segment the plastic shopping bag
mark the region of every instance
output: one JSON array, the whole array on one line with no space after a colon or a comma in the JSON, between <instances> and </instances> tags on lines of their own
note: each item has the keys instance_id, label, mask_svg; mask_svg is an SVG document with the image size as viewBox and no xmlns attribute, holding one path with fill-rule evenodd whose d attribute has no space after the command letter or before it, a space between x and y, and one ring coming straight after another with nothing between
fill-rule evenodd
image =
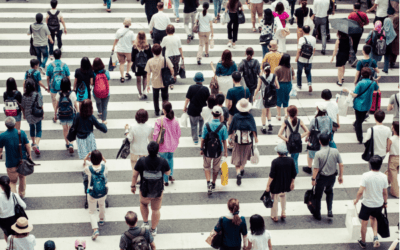
<instances>
[{"instance_id":1,"label":"plastic shopping bag","mask_svg":"<svg viewBox=\"0 0 400 250\"><path fill-rule=\"evenodd\" d=\"M117 66L118 62L118 58L116 52L115 54L113 50L110 57L109 66L109 71L113 71Z\"/></svg>"},{"instance_id":2,"label":"plastic shopping bag","mask_svg":"<svg viewBox=\"0 0 400 250\"><path fill-rule=\"evenodd\" d=\"M291 97L296 97L297 96L297 92L296 88L293 87L290 92L289 95Z\"/></svg>"},{"instance_id":3,"label":"plastic shopping bag","mask_svg":"<svg viewBox=\"0 0 400 250\"><path fill-rule=\"evenodd\" d=\"M255 99L253 105L253 109L258 109L262 110L264 108L263 103L263 99L261 93L261 91L259 91L255 97Z\"/></svg>"},{"instance_id":4,"label":"plastic shopping bag","mask_svg":"<svg viewBox=\"0 0 400 250\"><path fill-rule=\"evenodd\" d=\"M339 116L341 116L346 117L347 115L349 104L347 101L347 96L343 95L343 94L342 90L340 94L336 94L336 101L338 106L339 112Z\"/></svg>"},{"instance_id":5,"label":"plastic shopping bag","mask_svg":"<svg viewBox=\"0 0 400 250\"><path fill-rule=\"evenodd\" d=\"M222 186L226 186L228 184L229 174L228 165L226 161L226 158L224 157L220 160L222 161L221 168L221 184Z\"/></svg>"},{"instance_id":6,"label":"plastic shopping bag","mask_svg":"<svg viewBox=\"0 0 400 250\"><path fill-rule=\"evenodd\" d=\"M188 127L187 121L189 117L187 113L185 112L184 112L181 117L180 120L180 126L183 127Z\"/></svg>"},{"instance_id":7,"label":"plastic shopping bag","mask_svg":"<svg viewBox=\"0 0 400 250\"><path fill-rule=\"evenodd\" d=\"M221 16L220 21L222 25L226 24L230 22L230 18L229 13L230 12L224 11Z\"/></svg>"},{"instance_id":8,"label":"plastic shopping bag","mask_svg":"<svg viewBox=\"0 0 400 250\"><path fill-rule=\"evenodd\" d=\"M214 49L214 40L215 39L211 38L209 44L210 49Z\"/></svg>"},{"instance_id":9,"label":"plastic shopping bag","mask_svg":"<svg viewBox=\"0 0 400 250\"><path fill-rule=\"evenodd\" d=\"M350 93L354 93L351 91L349 91L349 94L346 99L347 103L348 103L348 107L353 107L354 98Z\"/></svg>"},{"instance_id":10,"label":"plastic shopping bag","mask_svg":"<svg viewBox=\"0 0 400 250\"><path fill-rule=\"evenodd\" d=\"M259 151L257 147L257 144L254 144L253 149L253 155L252 155L250 160L252 164L257 165L259 162L260 155Z\"/></svg>"}]
</instances>

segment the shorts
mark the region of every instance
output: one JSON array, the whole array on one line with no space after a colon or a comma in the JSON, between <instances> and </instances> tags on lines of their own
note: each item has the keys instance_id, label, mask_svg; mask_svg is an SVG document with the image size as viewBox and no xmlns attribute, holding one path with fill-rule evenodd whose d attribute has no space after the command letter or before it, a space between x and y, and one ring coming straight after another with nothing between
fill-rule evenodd
<instances>
[{"instance_id":1,"label":"shorts","mask_svg":"<svg viewBox=\"0 0 400 250\"><path fill-rule=\"evenodd\" d=\"M259 3L252 3L250 4L251 16L251 21L254 22L256 21L256 14L257 14L260 21L263 15L263 2Z\"/></svg>"},{"instance_id":2,"label":"shorts","mask_svg":"<svg viewBox=\"0 0 400 250\"><path fill-rule=\"evenodd\" d=\"M124 64L126 60L129 64L132 60L132 56L131 53L127 53L117 52L117 54L118 60L120 64Z\"/></svg>"},{"instance_id":3,"label":"shorts","mask_svg":"<svg viewBox=\"0 0 400 250\"><path fill-rule=\"evenodd\" d=\"M308 155L310 159L314 159L315 157L315 155L317 151L309 150L308 151Z\"/></svg>"},{"instance_id":4,"label":"shorts","mask_svg":"<svg viewBox=\"0 0 400 250\"><path fill-rule=\"evenodd\" d=\"M361 220L368 221L370 216L375 217L376 219L377 215L378 215L382 213L382 207L371 208L366 206L363 204L362 204L359 215L359 217Z\"/></svg>"},{"instance_id":5,"label":"shorts","mask_svg":"<svg viewBox=\"0 0 400 250\"><path fill-rule=\"evenodd\" d=\"M134 168L139 158L144 157L146 156L144 155L136 155L133 153L130 154L131 164L132 170L134 170Z\"/></svg>"},{"instance_id":6,"label":"shorts","mask_svg":"<svg viewBox=\"0 0 400 250\"><path fill-rule=\"evenodd\" d=\"M17 116L13 116L11 117L15 117L14 118L16 122L20 122L22 117L22 111L19 111L18 115Z\"/></svg>"},{"instance_id":7,"label":"shorts","mask_svg":"<svg viewBox=\"0 0 400 250\"><path fill-rule=\"evenodd\" d=\"M71 127L73 123L73 119L67 120L61 120L60 118L60 124L64 126L66 125L70 127Z\"/></svg>"},{"instance_id":8,"label":"shorts","mask_svg":"<svg viewBox=\"0 0 400 250\"><path fill-rule=\"evenodd\" d=\"M146 206L150 203L151 207L151 210L159 210L161 207L162 204L163 192L160 197L153 198L143 197L141 192L139 193L140 197L140 203Z\"/></svg>"},{"instance_id":9,"label":"shorts","mask_svg":"<svg viewBox=\"0 0 400 250\"><path fill-rule=\"evenodd\" d=\"M211 169L211 163L213 166L213 171L214 173L218 173L220 169L221 163L222 153L221 151L221 156L217 158L212 158L204 156L203 159L203 164L204 170L210 171Z\"/></svg>"}]
</instances>

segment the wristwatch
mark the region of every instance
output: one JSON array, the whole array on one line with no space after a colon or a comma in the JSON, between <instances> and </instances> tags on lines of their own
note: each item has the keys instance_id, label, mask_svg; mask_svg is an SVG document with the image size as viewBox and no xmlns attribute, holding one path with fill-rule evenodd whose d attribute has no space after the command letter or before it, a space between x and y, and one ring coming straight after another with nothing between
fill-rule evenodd
<instances>
[{"instance_id":1,"label":"wristwatch","mask_svg":"<svg viewBox=\"0 0 400 250\"><path fill-rule=\"evenodd\" d=\"M131 184L131 188L136 188L135 184L133 187Z\"/></svg>"},{"instance_id":2,"label":"wristwatch","mask_svg":"<svg viewBox=\"0 0 400 250\"><path fill-rule=\"evenodd\" d=\"M315 181L314 177L313 179L312 177L312 181Z\"/></svg>"}]
</instances>

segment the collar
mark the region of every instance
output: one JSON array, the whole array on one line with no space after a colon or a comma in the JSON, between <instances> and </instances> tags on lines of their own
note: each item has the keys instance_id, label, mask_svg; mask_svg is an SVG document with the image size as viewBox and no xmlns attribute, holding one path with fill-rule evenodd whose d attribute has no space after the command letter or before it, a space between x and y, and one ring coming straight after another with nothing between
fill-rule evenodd
<instances>
[{"instance_id":1,"label":"collar","mask_svg":"<svg viewBox=\"0 0 400 250\"><path fill-rule=\"evenodd\" d=\"M54 63L55 62L56 63L57 62L61 62L61 60L59 59L55 59Z\"/></svg>"},{"instance_id":2,"label":"collar","mask_svg":"<svg viewBox=\"0 0 400 250\"><path fill-rule=\"evenodd\" d=\"M212 122L218 122L221 121L217 118L216 120L213 116Z\"/></svg>"},{"instance_id":3,"label":"collar","mask_svg":"<svg viewBox=\"0 0 400 250\"><path fill-rule=\"evenodd\" d=\"M158 13L164 13L164 12L159 10Z\"/></svg>"},{"instance_id":4,"label":"collar","mask_svg":"<svg viewBox=\"0 0 400 250\"><path fill-rule=\"evenodd\" d=\"M321 148L325 149L329 148L329 143L327 146L321 145Z\"/></svg>"}]
</instances>

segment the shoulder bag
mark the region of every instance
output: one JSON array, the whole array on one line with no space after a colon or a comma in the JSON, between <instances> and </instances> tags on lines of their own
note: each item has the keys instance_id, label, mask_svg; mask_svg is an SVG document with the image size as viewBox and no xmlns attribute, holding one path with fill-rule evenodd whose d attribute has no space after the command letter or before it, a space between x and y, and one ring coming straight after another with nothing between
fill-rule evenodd
<instances>
[{"instance_id":1,"label":"shoulder bag","mask_svg":"<svg viewBox=\"0 0 400 250\"><path fill-rule=\"evenodd\" d=\"M163 49L164 59L164 66L161 70L161 74L164 87L165 88L170 87L168 86L174 83L174 78L173 78L170 70L166 63L165 48Z\"/></svg>"},{"instance_id":2,"label":"shoulder bag","mask_svg":"<svg viewBox=\"0 0 400 250\"><path fill-rule=\"evenodd\" d=\"M160 130L158 134L156 142L158 143L156 144L163 144L164 142L165 128L163 126L163 122L164 118L163 120L164 117L161 118Z\"/></svg>"},{"instance_id":3,"label":"shoulder bag","mask_svg":"<svg viewBox=\"0 0 400 250\"><path fill-rule=\"evenodd\" d=\"M269 45L271 40L273 40L273 35L274 37L273 30L275 19L273 19L273 21L271 25L272 33L269 33L264 35L260 35L259 41L261 45L262 44Z\"/></svg>"},{"instance_id":4,"label":"shoulder bag","mask_svg":"<svg viewBox=\"0 0 400 250\"><path fill-rule=\"evenodd\" d=\"M321 132L319 129L317 117L315 119L315 124L314 128L310 131L309 142L308 146L307 144L307 149L309 150L316 151L320 150L319 136Z\"/></svg>"},{"instance_id":5,"label":"shoulder bag","mask_svg":"<svg viewBox=\"0 0 400 250\"><path fill-rule=\"evenodd\" d=\"M208 244L215 249L219 249L222 247L223 241L223 230L222 221L222 217L220 217L218 223L221 229L222 230L218 233L213 229L208 237L207 236L206 243Z\"/></svg>"},{"instance_id":6,"label":"shoulder bag","mask_svg":"<svg viewBox=\"0 0 400 250\"><path fill-rule=\"evenodd\" d=\"M24 217L28 219L28 217L26 213L25 212L24 208L19 204L17 199L14 194L14 193L11 192L11 193L13 197L14 205L14 209L15 215L14 215L16 219L16 220L21 217Z\"/></svg>"},{"instance_id":7,"label":"shoulder bag","mask_svg":"<svg viewBox=\"0 0 400 250\"><path fill-rule=\"evenodd\" d=\"M217 77L215 74L211 79L210 85L211 95L215 95L219 93L219 87Z\"/></svg>"},{"instance_id":8,"label":"shoulder bag","mask_svg":"<svg viewBox=\"0 0 400 250\"><path fill-rule=\"evenodd\" d=\"M22 175L25 176L27 176L33 173L34 171L34 166L36 165L41 165L39 164L35 164L30 158L24 159L23 160L22 149L21 130L18 130L19 143L19 147L20 157L21 158L17 167L17 172Z\"/></svg>"},{"instance_id":9,"label":"shoulder bag","mask_svg":"<svg viewBox=\"0 0 400 250\"><path fill-rule=\"evenodd\" d=\"M36 91L36 96L34 101L32 102L31 111L33 116L38 118L42 118L44 114L44 113L43 109L41 105L39 105L38 98L39 95Z\"/></svg>"},{"instance_id":10,"label":"shoulder bag","mask_svg":"<svg viewBox=\"0 0 400 250\"><path fill-rule=\"evenodd\" d=\"M365 146L365 150L363 154L362 155L362 159L368 162L373 155L374 157L374 140L373 127L371 127L371 138L364 144Z\"/></svg>"},{"instance_id":11,"label":"shoulder bag","mask_svg":"<svg viewBox=\"0 0 400 250\"><path fill-rule=\"evenodd\" d=\"M238 19L238 23L240 24L244 24L245 22L245 16L243 12L243 10L237 10Z\"/></svg>"},{"instance_id":12,"label":"shoulder bag","mask_svg":"<svg viewBox=\"0 0 400 250\"><path fill-rule=\"evenodd\" d=\"M193 24L192 32L194 33L198 33L199 31L199 25L200 11L197 15L196 21L194 25Z\"/></svg>"},{"instance_id":13,"label":"shoulder bag","mask_svg":"<svg viewBox=\"0 0 400 250\"><path fill-rule=\"evenodd\" d=\"M364 19L360 16L358 12L356 12L356 13L363 23L365 26L366 24L366 23Z\"/></svg>"},{"instance_id":14,"label":"shoulder bag","mask_svg":"<svg viewBox=\"0 0 400 250\"><path fill-rule=\"evenodd\" d=\"M377 228L378 233L382 238L386 238L390 237L390 232L389 223L387 215L387 210L388 209L384 208L384 214L380 213L380 215L376 217L378 226L378 230Z\"/></svg>"},{"instance_id":15,"label":"shoulder bag","mask_svg":"<svg viewBox=\"0 0 400 250\"><path fill-rule=\"evenodd\" d=\"M185 68L184 61L182 58L182 63L179 69L179 72L178 73L181 79L185 79L186 77L186 73Z\"/></svg>"},{"instance_id":16,"label":"shoulder bag","mask_svg":"<svg viewBox=\"0 0 400 250\"><path fill-rule=\"evenodd\" d=\"M78 126L79 114L76 114L74 118L73 123L69 130L67 137L67 140L70 142L72 142L76 140L77 133L78 129Z\"/></svg>"},{"instance_id":17,"label":"shoulder bag","mask_svg":"<svg viewBox=\"0 0 400 250\"><path fill-rule=\"evenodd\" d=\"M34 46L33 45L33 38L32 25L30 25L31 38L30 39L30 49L29 51L31 56L37 56L37 54Z\"/></svg>"}]
</instances>

